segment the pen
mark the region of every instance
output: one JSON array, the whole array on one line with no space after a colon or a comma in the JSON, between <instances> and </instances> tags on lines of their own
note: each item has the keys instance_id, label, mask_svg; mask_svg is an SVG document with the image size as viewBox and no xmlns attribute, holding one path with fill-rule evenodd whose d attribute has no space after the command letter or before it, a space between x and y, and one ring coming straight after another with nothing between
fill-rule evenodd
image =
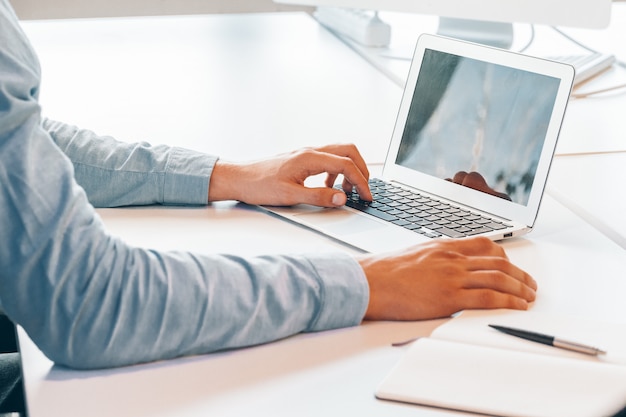
<instances>
[{"instance_id":1,"label":"pen","mask_svg":"<svg viewBox=\"0 0 626 417\"><path fill-rule=\"evenodd\" d=\"M590 355L606 354L606 352L598 348L578 343L557 338L557 337L534 332L513 328L489 324L489 326L501 332L524 339L564 349Z\"/></svg>"}]
</instances>

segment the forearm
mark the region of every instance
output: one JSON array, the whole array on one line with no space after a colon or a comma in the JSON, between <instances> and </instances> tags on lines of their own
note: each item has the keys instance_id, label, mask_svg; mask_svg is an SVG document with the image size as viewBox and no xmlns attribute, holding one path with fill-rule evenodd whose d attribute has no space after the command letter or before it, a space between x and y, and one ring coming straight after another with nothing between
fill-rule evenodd
<instances>
[{"instance_id":1,"label":"forearm","mask_svg":"<svg viewBox=\"0 0 626 417\"><path fill-rule=\"evenodd\" d=\"M9 244L0 247L0 299L8 316L23 327L43 352L57 363L79 368L111 367L252 345L282 338L304 331L314 331L359 324L362 319L368 300L367 284L358 263L346 255L272 256L247 259L231 256L160 252L131 247L109 235L80 188L73 182L71 165L34 122L20 127L16 137L6 144L3 164L7 169L0 172L2 183L0 225ZM32 161L44 168L32 170ZM27 186L19 180L30 176Z\"/></svg>"},{"instance_id":2,"label":"forearm","mask_svg":"<svg viewBox=\"0 0 626 417\"><path fill-rule=\"evenodd\" d=\"M91 204L97 207L107 207L154 204L207 204L209 180L217 157L181 148L164 146L152 146L146 143L125 143L108 136L100 136L90 131L58 122L44 119L42 125L54 141L73 163L76 180L86 192Z\"/></svg>"},{"instance_id":3,"label":"forearm","mask_svg":"<svg viewBox=\"0 0 626 417\"><path fill-rule=\"evenodd\" d=\"M6 302L10 317L22 326L45 354L58 364L84 369L113 367L211 352L269 342L303 332L323 330L356 325L362 320L367 298L367 287L356 269L351 269L349 260L319 256L313 257L263 257L245 260L237 257L192 255L185 253L164 253L122 248L119 242L110 242L116 248L99 254L101 262L77 266L60 274L59 279L51 279L50 275L20 276L13 291L5 286L5 295L18 294Z\"/></svg>"}]
</instances>

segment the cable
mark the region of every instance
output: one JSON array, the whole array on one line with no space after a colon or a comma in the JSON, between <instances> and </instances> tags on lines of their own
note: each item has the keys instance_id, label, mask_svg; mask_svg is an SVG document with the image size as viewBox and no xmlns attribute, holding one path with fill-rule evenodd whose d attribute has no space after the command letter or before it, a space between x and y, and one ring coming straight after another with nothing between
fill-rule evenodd
<instances>
[{"instance_id":1,"label":"cable","mask_svg":"<svg viewBox=\"0 0 626 417\"><path fill-rule=\"evenodd\" d=\"M531 31L529 40L527 42L523 47L518 50L519 53L523 53L531 46L534 41L535 37L535 28L534 24L530 24L530 31Z\"/></svg>"},{"instance_id":2,"label":"cable","mask_svg":"<svg viewBox=\"0 0 626 417\"><path fill-rule=\"evenodd\" d=\"M586 50L592 53L598 53L600 52L596 50L585 45L572 37L561 30L554 26L550 26L552 29L573 43Z\"/></svg>"}]
</instances>

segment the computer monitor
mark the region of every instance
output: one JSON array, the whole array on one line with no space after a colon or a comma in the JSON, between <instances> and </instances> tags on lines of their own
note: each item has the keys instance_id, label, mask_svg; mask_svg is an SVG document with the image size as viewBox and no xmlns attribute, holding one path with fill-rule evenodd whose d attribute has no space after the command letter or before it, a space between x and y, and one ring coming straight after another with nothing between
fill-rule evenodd
<instances>
[{"instance_id":1,"label":"computer monitor","mask_svg":"<svg viewBox=\"0 0 626 417\"><path fill-rule=\"evenodd\" d=\"M611 0L273 0L279 3L319 6L323 6L382 11L410 12L440 16L439 34L455 37L509 49L513 39L513 23L526 23L556 26L598 29L607 27L610 21Z\"/></svg>"}]
</instances>

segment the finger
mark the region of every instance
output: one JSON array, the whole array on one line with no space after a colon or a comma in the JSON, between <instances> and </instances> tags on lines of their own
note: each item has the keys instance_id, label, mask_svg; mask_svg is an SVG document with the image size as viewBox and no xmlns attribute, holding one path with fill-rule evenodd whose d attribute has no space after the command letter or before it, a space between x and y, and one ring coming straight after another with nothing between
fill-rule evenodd
<instances>
[{"instance_id":1,"label":"finger","mask_svg":"<svg viewBox=\"0 0 626 417\"><path fill-rule=\"evenodd\" d=\"M331 153L338 156L346 157L350 158L367 179L369 176L369 171L366 164L364 159L354 144L340 144L336 145L329 145L316 149L321 152Z\"/></svg>"},{"instance_id":2,"label":"finger","mask_svg":"<svg viewBox=\"0 0 626 417\"><path fill-rule=\"evenodd\" d=\"M372 197L368 182L369 178L369 170L365 161L355 145L349 144L343 144L339 145L330 145L315 149L318 151L349 159L353 163L356 170L351 170L343 172L344 178L342 185L342 189L347 192L351 192L354 186L362 199L371 201ZM329 188L333 186L337 176L330 172L326 180L326 184Z\"/></svg>"},{"instance_id":3,"label":"finger","mask_svg":"<svg viewBox=\"0 0 626 417\"><path fill-rule=\"evenodd\" d=\"M300 193L301 198L300 199L302 203L323 207L339 207L345 205L347 198L344 192L334 189L322 187L318 187L316 188L306 188Z\"/></svg>"},{"instance_id":4,"label":"finger","mask_svg":"<svg viewBox=\"0 0 626 417\"><path fill-rule=\"evenodd\" d=\"M325 181L325 185L329 188L333 188L335 184L336 180L338 176L339 175L335 174L328 173ZM343 190L346 191L350 191L348 190Z\"/></svg>"},{"instance_id":5,"label":"finger","mask_svg":"<svg viewBox=\"0 0 626 417\"><path fill-rule=\"evenodd\" d=\"M364 171L356 165L354 161L349 157L345 156L339 156L332 153L327 153L317 152L313 154L312 161L309 162L315 170L311 169L310 171L326 171L328 175L336 178L339 173L345 177L342 186L345 191L352 191L352 186L356 187L358 193L363 199L372 201L372 197L368 182L368 170ZM326 186L331 186L327 178Z\"/></svg>"},{"instance_id":6,"label":"finger","mask_svg":"<svg viewBox=\"0 0 626 417\"><path fill-rule=\"evenodd\" d=\"M463 180L462 185L468 186L468 187L480 190L484 190L489 188L487 183L483 176L477 172L470 172L465 176Z\"/></svg>"},{"instance_id":7,"label":"finger","mask_svg":"<svg viewBox=\"0 0 626 417\"><path fill-rule=\"evenodd\" d=\"M466 290L462 295L461 309L498 309L502 308L506 309L527 310L530 302L523 298L517 297L517 296L488 289L473 289L469 290Z\"/></svg>"},{"instance_id":8,"label":"finger","mask_svg":"<svg viewBox=\"0 0 626 417\"><path fill-rule=\"evenodd\" d=\"M500 271L484 270L482 271L475 271L469 274L463 286L466 289L487 289L516 296L524 299L528 301L534 301L536 297L536 285L533 280L527 281L526 277L519 279Z\"/></svg>"},{"instance_id":9,"label":"finger","mask_svg":"<svg viewBox=\"0 0 626 417\"><path fill-rule=\"evenodd\" d=\"M341 185L341 189L346 193L350 193L354 191L355 185L350 182L345 176ZM367 184L367 188L364 192L361 185L360 190L357 186L357 191L360 197L365 200L372 201L371 195L371 191L369 188L369 183ZM328 173L325 181L325 185L329 188L333 188L337 179L338 175Z\"/></svg>"},{"instance_id":10,"label":"finger","mask_svg":"<svg viewBox=\"0 0 626 417\"><path fill-rule=\"evenodd\" d=\"M500 257L504 259L509 259L502 247L488 238L480 236L482 237L471 237L462 239L446 240L442 240L434 241L433 244L439 245L447 250L456 252L463 255L470 256L489 256Z\"/></svg>"},{"instance_id":11,"label":"finger","mask_svg":"<svg viewBox=\"0 0 626 417\"><path fill-rule=\"evenodd\" d=\"M520 282L525 286L535 291L537 290L537 282L528 273L512 263L508 259L497 256L469 256L464 259L466 270L470 272L469 276L474 278L474 285L477 287L480 282L475 280L478 276L484 282L492 288L497 288L497 285L504 285L500 280L510 283ZM499 289L507 291L504 286Z\"/></svg>"},{"instance_id":12,"label":"finger","mask_svg":"<svg viewBox=\"0 0 626 417\"><path fill-rule=\"evenodd\" d=\"M367 201L373 201L373 196L369 187L368 181L357 183L353 182L352 177L344 177L344 181L342 183L342 188L345 192L351 190L353 185L355 187L358 193L360 198Z\"/></svg>"},{"instance_id":13,"label":"finger","mask_svg":"<svg viewBox=\"0 0 626 417\"><path fill-rule=\"evenodd\" d=\"M453 178L452 181L458 184L463 184L463 182L467 174L465 171L460 171L456 173Z\"/></svg>"},{"instance_id":14,"label":"finger","mask_svg":"<svg viewBox=\"0 0 626 417\"><path fill-rule=\"evenodd\" d=\"M530 275L506 259L498 257L466 257L466 270L478 273L483 272L492 273L496 274L501 273L506 277L522 283L526 286L534 290L537 290L537 283ZM496 284L490 281L492 285Z\"/></svg>"}]
</instances>

